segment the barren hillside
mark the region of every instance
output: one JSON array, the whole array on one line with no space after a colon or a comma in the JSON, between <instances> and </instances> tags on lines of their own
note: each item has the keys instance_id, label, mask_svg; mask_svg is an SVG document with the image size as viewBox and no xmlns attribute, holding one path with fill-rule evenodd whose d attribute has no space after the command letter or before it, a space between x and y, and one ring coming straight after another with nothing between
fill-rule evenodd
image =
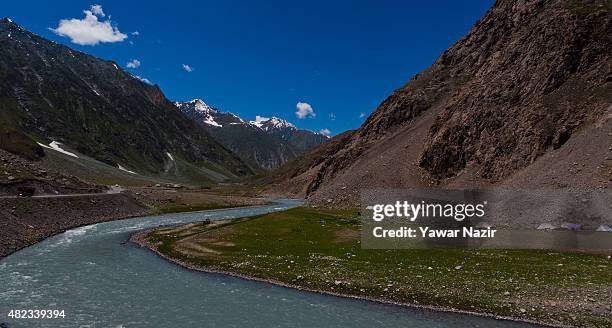
<instances>
[{"instance_id":1,"label":"barren hillside","mask_svg":"<svg viewBox=\"0 0 612 328\"><path fill-rule=\"evenodd\" d=\"M441 55L435 63L388 97L356 132L331 154L326 152L315 168L311 167L292 177L275 190L294 192L299 188L312 204L351 206L356 205L361 189L379 187L415 187L432 185L458 187L501 185L522 188L552 187L578 189L610 188L612 177L612 35L609 1L522 1L499 0L469 33Z\"/></svg>"}]
</instances>

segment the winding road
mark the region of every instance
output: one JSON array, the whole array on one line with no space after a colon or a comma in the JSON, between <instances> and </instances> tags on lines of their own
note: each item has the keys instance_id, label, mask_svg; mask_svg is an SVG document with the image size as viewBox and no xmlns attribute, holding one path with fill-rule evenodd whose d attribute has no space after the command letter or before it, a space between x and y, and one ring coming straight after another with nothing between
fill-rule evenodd
<instances>
[{"instance_id":1,"label":"winding road","mask_svg":"<svg viewBox=\"0 0 612 328\"><path fill-rule=\"evenodd\" d=\"M92 196L96 196L112 194L118 194L124 191L124 189L118 186L109 186L109 190L102 193L85 193L63 194L46 194L30 196L25 198L65 198L73 197ZM9 195L11 196L0 196L0 199L7 199L24 198L23 196Z\"/></svg>"}]
</instances>

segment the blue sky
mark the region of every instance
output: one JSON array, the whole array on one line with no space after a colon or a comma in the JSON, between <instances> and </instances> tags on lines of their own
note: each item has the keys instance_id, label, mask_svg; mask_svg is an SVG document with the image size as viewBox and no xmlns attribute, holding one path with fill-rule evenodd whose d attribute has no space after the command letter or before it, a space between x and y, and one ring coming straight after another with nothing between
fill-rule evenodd
<instances>
[{"instance_id":1,"label":"blue sky","mask_svg":"<svg viewBox=\"0 0 612 328\"><path fill-rule=\"evenodd\" d=\"M256 115L282 117L299 126L313 130L329 129L333 134L358 127L386 96L403 85L415 74L432 64L441 53L471 29L474 24L493 4L494 0L476 1L383 1L171 1L54 1L52 6L48 1L23 1L0 1L0 17L7 16L34 33L96 56L114 61L131 72L160 85L166 96L172 100L186 100L201 98L210 105L248 119L254 119ZM67 24L55 32L49 28L58 28L62 19L85 19L84 10L89 10L96 23L111 21L110 35L94 35L93 39L73 29L82 26ZM299 119L296 114L298 102L310 104L316 115ZM127 68L127 63L135 59L141 64L135 68ZM96 36L105 41L92 45L74 44L95 42ZM182 65L188 65L193 71L187 72ZM101 5L92 10L94 4Z\"/></svg>"}]
</instances>

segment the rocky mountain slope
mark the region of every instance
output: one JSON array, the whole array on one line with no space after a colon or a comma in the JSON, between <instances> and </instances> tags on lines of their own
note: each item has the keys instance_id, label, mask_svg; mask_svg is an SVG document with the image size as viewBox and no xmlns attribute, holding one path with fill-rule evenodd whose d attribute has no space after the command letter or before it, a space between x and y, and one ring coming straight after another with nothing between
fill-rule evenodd
<instances>
[{"instance_id":1,"label":"rocky mountain slope","mask_svg":"<svg viewBox=\"0 0 612 328\"><path fill-rule=\"evenodd\" d=\"M331 138L326 142L305 153L274 170L269 174L262 177L254 177L246 182L250 185L259 186L272 186L266 192L269 196L280 197L286 196L301 197L309 193L307 189L315 178L319 168L326 159L338 152L356 131L350 130Z\"/></svg>"},{"instance_id":2,"label":"rocky mountain slope","mask_svg":"<svg viewBox=\"0 0 612 328\"><path fill-rule=\"evenodd\" d=\"M186 102L176 102L175 105L184 113L208 131L213 138L227 148L233 151L256 171L273 169L328 140L326 136L303 129L299 129L287 121L274 117L269 119L259 117L254 121L247 121L229 112L223 112L209 106L200 99L196 99Z\"/></svg>"},{"instance_id":3,"label":"rocky mountain slope","mask_svg":"<svg viewBox=\"0 0 612 328\"><path fill-rule=\"evenodd\" d=\"M611 187L612 173L612 36L610 2L597 0L583 1L555 1L499 0L468 34L443 53L434 64L387 98L355 133L341 141L334 154L326 154L316 166L308 168L291 178L287 185L293 182L305 185L300 194L308 196L309 202L352 206L358 203L359 191L366 188L435 186L468 187L495 185L523 188L547 187L589 189Z\"/></svg>"},{"instance_id":4,"label":"rocky mountain slope","mask_svg":"<svg viewBox=\"0 0 612 328\"><path fill-rule=\"evenodd\" d=\"M49 195L62 194L96 193L105 191L105 187L88 183L71 176L54 171L42 166L35 162L29 161L0 149L0 197L17 195L24 191L29 190L38 194L51 194Z\"/></svg>"},{"instance_id":5,"label":"rocky mountain slope","mask_svg":"<svg viewBox=\"0 0 612 328\"><path fill-rule=\"evenodd\" d=\"M1 19L0 27L0 147L30 159L36 159L44 155L43 148L36 143L48 145L55 141L68 148L107 164L144 175L158 175L168 171L168 164L174 160L216 171L228 177L242 176L253 173L240 159L218 143L200 126L184 116L164 95L158 86L149 85L119 68L115 63L99 59L45 39L27 31L8 19ZM206 172L202 171L201 178L206 179Z\"/></svg>"}]
</instances>

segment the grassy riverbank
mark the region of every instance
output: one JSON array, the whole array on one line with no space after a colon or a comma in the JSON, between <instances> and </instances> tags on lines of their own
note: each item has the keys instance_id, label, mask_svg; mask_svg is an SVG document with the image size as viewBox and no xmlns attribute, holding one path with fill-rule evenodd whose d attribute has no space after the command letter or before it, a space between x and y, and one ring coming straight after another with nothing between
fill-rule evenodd
<instances>
[{"instance_id":1,"label":"grassy riverbank","mask_svg":"<svg viewBox=\"0 0 612 328\"><path fill-rule=\"evenodd\" d=\"M359 224L355 211L297 208L288 211L239 220L187 225L179 227L156 230L143 237L160 254L187 265L207 270L222 271L302 288L394 302L433 306L498 315L553 324L582 325L596 327L609 327L612 323L612 279L611 260L606 256L545 251L483 250L362 250L359 243Z\"/></svg>"}]
</instances>

